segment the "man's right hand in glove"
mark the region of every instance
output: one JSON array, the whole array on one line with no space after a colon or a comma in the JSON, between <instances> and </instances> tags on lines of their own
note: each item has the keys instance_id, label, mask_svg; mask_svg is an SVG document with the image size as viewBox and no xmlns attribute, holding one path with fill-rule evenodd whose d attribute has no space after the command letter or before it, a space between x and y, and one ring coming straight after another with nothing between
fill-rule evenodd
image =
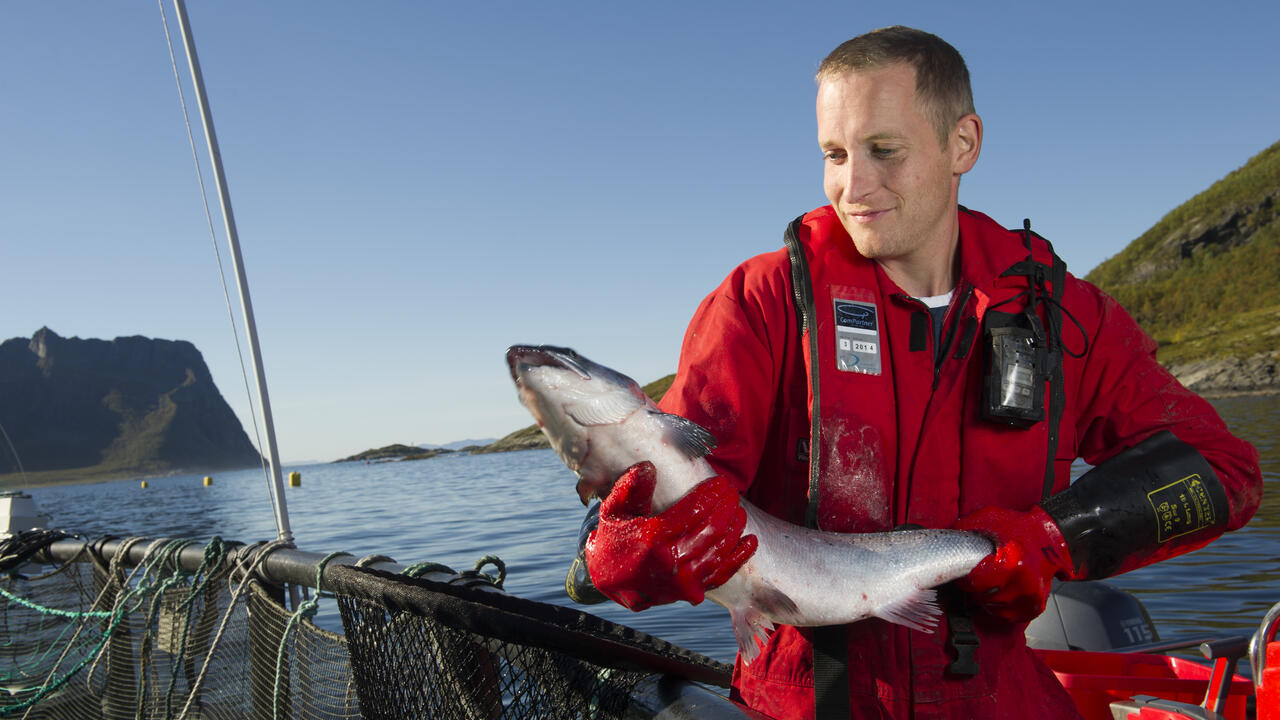
<instances>
[{"instance_id":1,"label":"man's right hand in glove","mask_svg":"<svg viewBox=\"0 0 1280 720\"><path fill-rule=\"evenodd\" d=\"M758 543L754 535L742 536L747 514L738 504L739 495L722 476L703 481L671 507L658 515L650 515L656 476L655 467L648 461L639 463L625 471L601 506L599 527L590 535L586 545L586 558L591 577L597 589L614 601L634 611L683 599L695 605L704 599L705 592L725 583L754 552Z\"/></svg>"}]
</instances>

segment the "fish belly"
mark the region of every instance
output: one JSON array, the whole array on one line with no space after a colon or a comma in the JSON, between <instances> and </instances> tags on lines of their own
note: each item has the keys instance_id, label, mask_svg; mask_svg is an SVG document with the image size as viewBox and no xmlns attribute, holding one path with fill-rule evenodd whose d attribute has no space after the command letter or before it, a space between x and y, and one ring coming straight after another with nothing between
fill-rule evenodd
<instances>
[{"instance_id":1,"label":"fish belly","mask_svg":"<svg viewBox=\"0 0 1280 720\"><path fill-rule=\"evenodd\" d=\"M754 659L776 624L799 626L841 625L875 617L930 633L941 613L933 587L964 576L994 548L990 541L973 533L949 530L913 530L873 533L835 533L808 529L765 513L744 498L739 501L748 514L744 533L757 535L757 551L727 583L707 593L707 597L729 610L743 661ZM648 457L657 457L658 481L652 509L657 513L667 508L701 481L716 474L704 459L677 459L668 447L642 447Z\"/></svg>"},{"instance_id":2,"label":"fish belly","mask_svg":"<svg viewBox=\"0 0 1280 720\"><path fill-rule=\"evenodd\" d=\"M730 611L739 648L747 662L758 653L757 642L763 643L776 623L797 626L841 625L874 616L930 633L940 613L933 587L965 575L992 550L991 542L973 533L945 530L916 530L880 533L840 534L812 530L782 521L742 501L749 515L745 532L758 536L757 552L727 584L709 592L707 596Z\"/></svg>"}]
</instances>

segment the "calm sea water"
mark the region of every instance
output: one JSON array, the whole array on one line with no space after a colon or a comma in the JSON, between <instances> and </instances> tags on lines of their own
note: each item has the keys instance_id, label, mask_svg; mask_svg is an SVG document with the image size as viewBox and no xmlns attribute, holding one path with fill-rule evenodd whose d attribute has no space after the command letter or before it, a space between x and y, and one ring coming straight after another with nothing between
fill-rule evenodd
<instances>
[{"instance_id":1,"label":"calm sea water","mask_svg":"<svg viewBox=\"0 0 1280 720\"><path fill-rule=\"evenodd\" d=\"M302 474L302 487L288 489L286 498L297 546L308 551L389 555L404 564L430 560L463 570L488 553L501 557L508 567L507 591L534 600L572 606L563 589L564 574L572 558L583 510L572 490L574 478L549 449L480 456L444 456L422 461L368 465L355 463L286 467ZM1233 430L1259 447L1267 490L1262 507L1246 529L1223 537L1208 548L1113 579L1115 584L1140 596L1164 639L1206 634L1251 634L1268 608L1280 599L1280 446L1280 406L1275 396L1222 399L1214 403ZM204 488L201 475L149 479L145 491L137 480L30 490L41 509L53 515L51 526L87 535L208 538L214 535L246 542L276 537L267 482L260 470L215 474L212 486ZM635 614L609 603L581 608L730 663L735 647L726 611L708 601L696 607L681 603Z\"/></svg>"}]
</instances>

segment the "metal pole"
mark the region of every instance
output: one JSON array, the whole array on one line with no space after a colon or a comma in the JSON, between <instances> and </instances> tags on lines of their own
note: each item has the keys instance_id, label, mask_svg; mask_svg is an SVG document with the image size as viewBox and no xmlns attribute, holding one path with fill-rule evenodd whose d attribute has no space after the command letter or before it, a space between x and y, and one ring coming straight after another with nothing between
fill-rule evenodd
<instances>
[{"instance_id":1,"label":"metal pole","mask_svg":"<svg viewBox=\"0 0 1280 720\"><path fill-rule=\"evenodd\" d=\"M249 290L231 203L206 92L184 1L173 0L182 34L212 164L227 235L238 285L245 325L258 391L272 480L270 487L274 504L279 540L293 543L286 504L283 480L271 411L269 397ZM295 607L298 599L292 597Z\"/></svg>"},{"instance_id":2,"label":"metal pole","mask_svg":"<svg viewBox=\"0 0 1280 720\"><path fill-rule=\"evenodd\" d=\"M209 144L209 154L214 166L214 182L218 188L218 199L223 209L223 219L227 227L227 241L230 246L244 317L244 328L253 361L253 375L257 380L257 394L262 412L262 425L266 430L266 443L271 471L271 496L275 502L275 527L282 541L293 543L293 533L289 526L289 513L284 501L284 479L280 469L280 450L275 444L275 425L271 421L271 401L266 388L266 373L262 366L262 351L257 340L257 323L253 322L253 303L248 294L248 279L244 273L244 261L239 250L239 235L236 231L236 215L232 210L232 197L227 189L227 177L223 171L223 156L218 148L218 133L214 133L214 117L209 108L209 96L205 95L205 80L200 71L200 59L196 55L196 42L191 35L191 25L187 18L187 5L181 0L173 0L174 9L178 11L178 26L182 28L182 41L187 50L187 62L191 67L191 79L196 88L196 100L205 129L205 137Z\"/></svg>"}]
</instances>

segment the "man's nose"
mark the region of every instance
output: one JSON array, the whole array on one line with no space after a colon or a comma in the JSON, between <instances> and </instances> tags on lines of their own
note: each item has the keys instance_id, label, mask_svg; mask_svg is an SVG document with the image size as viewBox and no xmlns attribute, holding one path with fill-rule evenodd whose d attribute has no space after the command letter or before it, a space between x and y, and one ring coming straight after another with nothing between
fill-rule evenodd
<instances>
[{"instance_id":1,"label":"man's nose","mask_svg":"<svg viewBox=\"0 0 1280 720\"><path fill-rule=\"evenodd\" d=\"M848 203L859 203L874 191L878 183L877 177L872 163L866 157L851 156L841 169L843 190L841 200Z\"/></svg>"}]
</instances>

